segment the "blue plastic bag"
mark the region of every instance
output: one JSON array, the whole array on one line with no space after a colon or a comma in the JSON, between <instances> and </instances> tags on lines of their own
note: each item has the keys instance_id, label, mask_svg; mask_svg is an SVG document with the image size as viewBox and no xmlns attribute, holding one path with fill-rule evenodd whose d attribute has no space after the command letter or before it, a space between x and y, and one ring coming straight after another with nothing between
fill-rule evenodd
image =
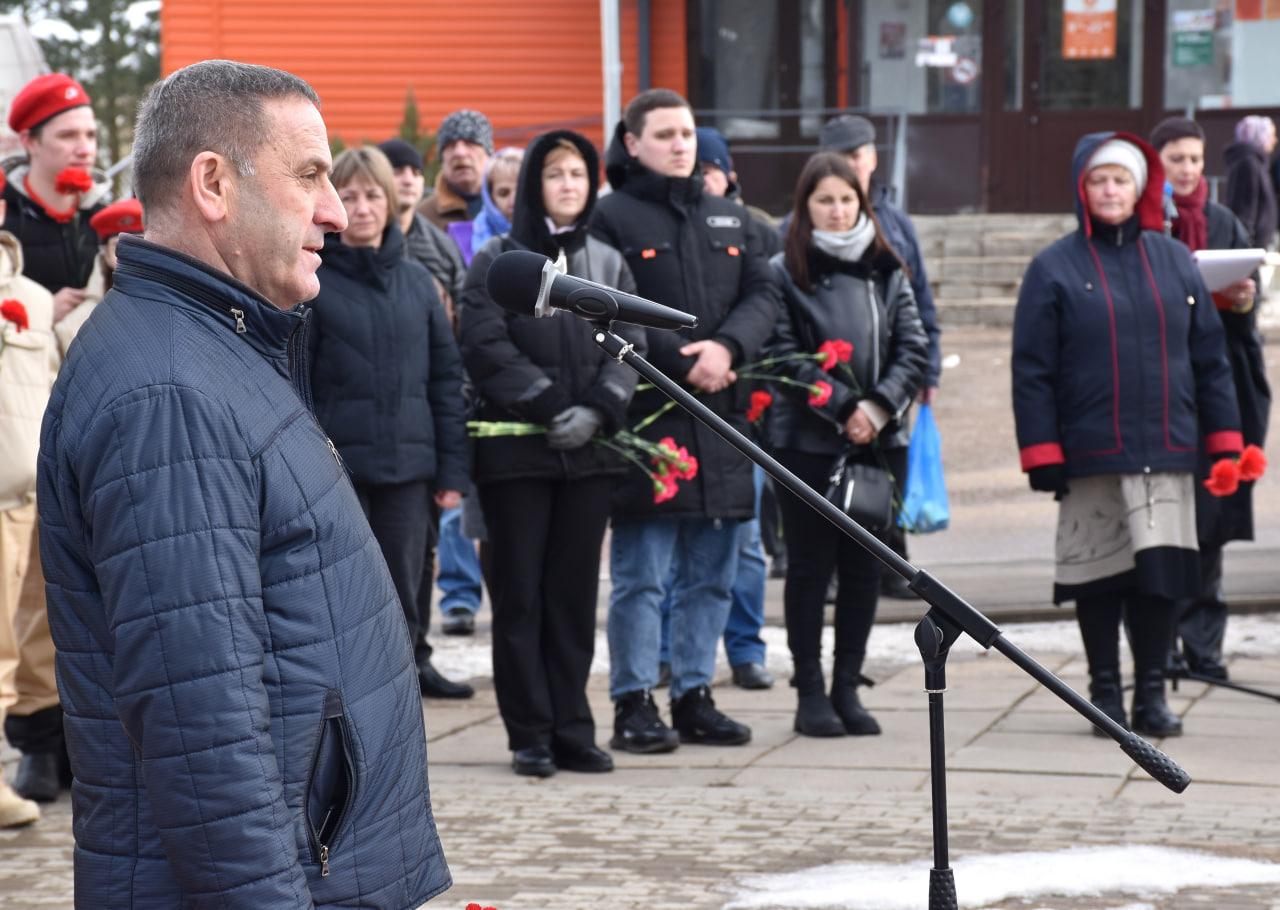
<instances>
[{"instance_id":1,"label":"blue plastic bag","mask_svg":"<svg viewBox=\"0 0 1280 910\"><path fill-rule=\"evenodd\" d=\"M922 404L919 409L908 452L908 468L905 495L898 521L899 526L912 533L928 533L945 529L949 523L949 508L942 463L940 435L930 405Z\"/></svg>"}]
</instances>

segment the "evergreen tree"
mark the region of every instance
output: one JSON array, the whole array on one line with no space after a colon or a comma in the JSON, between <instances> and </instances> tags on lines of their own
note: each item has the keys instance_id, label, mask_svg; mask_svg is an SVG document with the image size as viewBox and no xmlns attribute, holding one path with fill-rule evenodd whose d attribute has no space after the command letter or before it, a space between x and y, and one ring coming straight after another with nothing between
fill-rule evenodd
<instances>
[{"instance_id":1,"label":"evergreen tree","mask_svg":"<svg viewBox=\"0 0 1280 910\"><path fill-rule=\"evenodd\" d=\"M422 131L420 118L413 87L408 87L403 120L399 128L399 137L413 145L422 153L425 165L424 174L428 190L432 187L440 168L435 152L436 138L434 134Z\"/></svg>"}]
</instances>

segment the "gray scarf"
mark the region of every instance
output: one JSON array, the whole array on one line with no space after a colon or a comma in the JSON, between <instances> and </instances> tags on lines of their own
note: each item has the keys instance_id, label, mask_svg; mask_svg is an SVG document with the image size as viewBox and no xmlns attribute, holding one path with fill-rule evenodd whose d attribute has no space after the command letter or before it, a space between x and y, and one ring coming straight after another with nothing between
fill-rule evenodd
<instances>
[{"instance_id":1,"label":"gray scarf","mask_svg":"<svg viewBox=\"0 0 1280 910\"><path fill-rule=\"evenodd\" d=\"M830 232L817 229L812 230L811 242L816 248L834 258L844 261L859 261L875 238L875 226L865 212L860 212L857 220L852 228L844 232Z\"/></svg>"}]
</instances>

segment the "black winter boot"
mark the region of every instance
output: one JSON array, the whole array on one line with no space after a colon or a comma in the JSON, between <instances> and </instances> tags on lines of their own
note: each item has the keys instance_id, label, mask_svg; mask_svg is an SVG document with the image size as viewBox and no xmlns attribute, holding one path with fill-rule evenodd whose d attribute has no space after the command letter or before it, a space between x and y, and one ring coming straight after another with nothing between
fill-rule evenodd
<instances>
[{"instance_id":1,"label":"black winter boot","mask_svg":"<svg viewBox=\"0 0 1280 910\"><path fill-rule=\"evenodd\" d=\"M1177 736L1182 734L1182 721L1169 709L1165 697L1164 669L1158 668L1140 668L1135 671L1135 682L1132 709L1132 728L1134 732L1157 737Z\"/></svg>"},{"instance_id":2,"label":"black winter boot","mask_svg":"<svg viewBox=\"0 0 1280 910\"><path fill-rule=\"evenodd\" d=\"M1105 714L1127 730L1129 727L1123 705L1122 687L1119 668L1107 668L1091 673L1089 689L1091 702ZM1093 726L1093 733L1098 736L1108 736L1101 728Z\"/></svg>"},{"instance_id":3,"label":"black winter boot","mask_svg":"<svg viewBox=\"0 0 1280 910\"><path fill-rule=\"evenodd\" d=\"M844 723L833 707L825 689L820 661L813 660L797 660L791 684L798 691L798 706L794 726L795 731L805 736L818 737L845 736Z\"/></svg>"},{"instance_id":4,"label":"black winter boot","mask_svg":"<svg viewBox=\"0 0 1280 910\"><path fill-rule=\"evenodd\" d=\"M846 732L851 735L880 735L881 729L875 718L861 705L857 692L858 685L873 686L874 682L861 674L861 661L855 662L843 660L837 657L833 673L831 696L832 705L843 722Z\"/></svg>"},{"instance_id":5,"label":"black winter boot","mask_svg":"<svg viewBox=\"0 0 1280 910\"><path fill-rule=\"evenodd\" d=\"M748 743L752 737L750 728L734 721L716 709L709 687L703 685L687 691L672 703L671 709L674 729L678 732L680 742L714 745L738 745Z\"/></svg>"},{"instance_id":6,"label":"black winter boot","mask_svg":"<svg viewBox=\"0 0 1280 910\"><path fill-rule=\"evenodd\" d=\"M650 692L643 690L637 690L619 695L615 705L614 734L609 744L612 749L642 754L670 752L679 746L679 736L662 722Z\"/></svg>"}]
</instances>

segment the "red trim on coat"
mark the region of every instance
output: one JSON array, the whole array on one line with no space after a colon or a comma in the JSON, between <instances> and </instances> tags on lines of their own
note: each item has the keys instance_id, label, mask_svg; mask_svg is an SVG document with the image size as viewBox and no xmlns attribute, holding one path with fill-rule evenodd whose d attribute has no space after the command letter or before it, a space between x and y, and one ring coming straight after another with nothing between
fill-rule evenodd
<instances>
[{"instance_id":1,"label":"red trim on coat","mask_svg":"<svg viewBox=\"0 0 1280 910\"><path fill-rule=\"evenodd\" d=\"M1054 464L1063 464L1065 460L1061 446L1057 443L1042 443L1023 448L1020 454L1022 470L1025 472L1037 467Z\"/></svg>"},{"instance_id":2,"label":"red trim on coat","mask_svg":"<svg viewBox=\"0 0 1280 910\"><path fill-rule=\"evenodd\" d=\"M1208 434L1205 439L1206 449L1210 454L1231 453L1239 453L1244 449L1244 443L1242 433L1238 431L1230 430L1226 431L1219 431Z\"/></svg>"}]
</instances>

